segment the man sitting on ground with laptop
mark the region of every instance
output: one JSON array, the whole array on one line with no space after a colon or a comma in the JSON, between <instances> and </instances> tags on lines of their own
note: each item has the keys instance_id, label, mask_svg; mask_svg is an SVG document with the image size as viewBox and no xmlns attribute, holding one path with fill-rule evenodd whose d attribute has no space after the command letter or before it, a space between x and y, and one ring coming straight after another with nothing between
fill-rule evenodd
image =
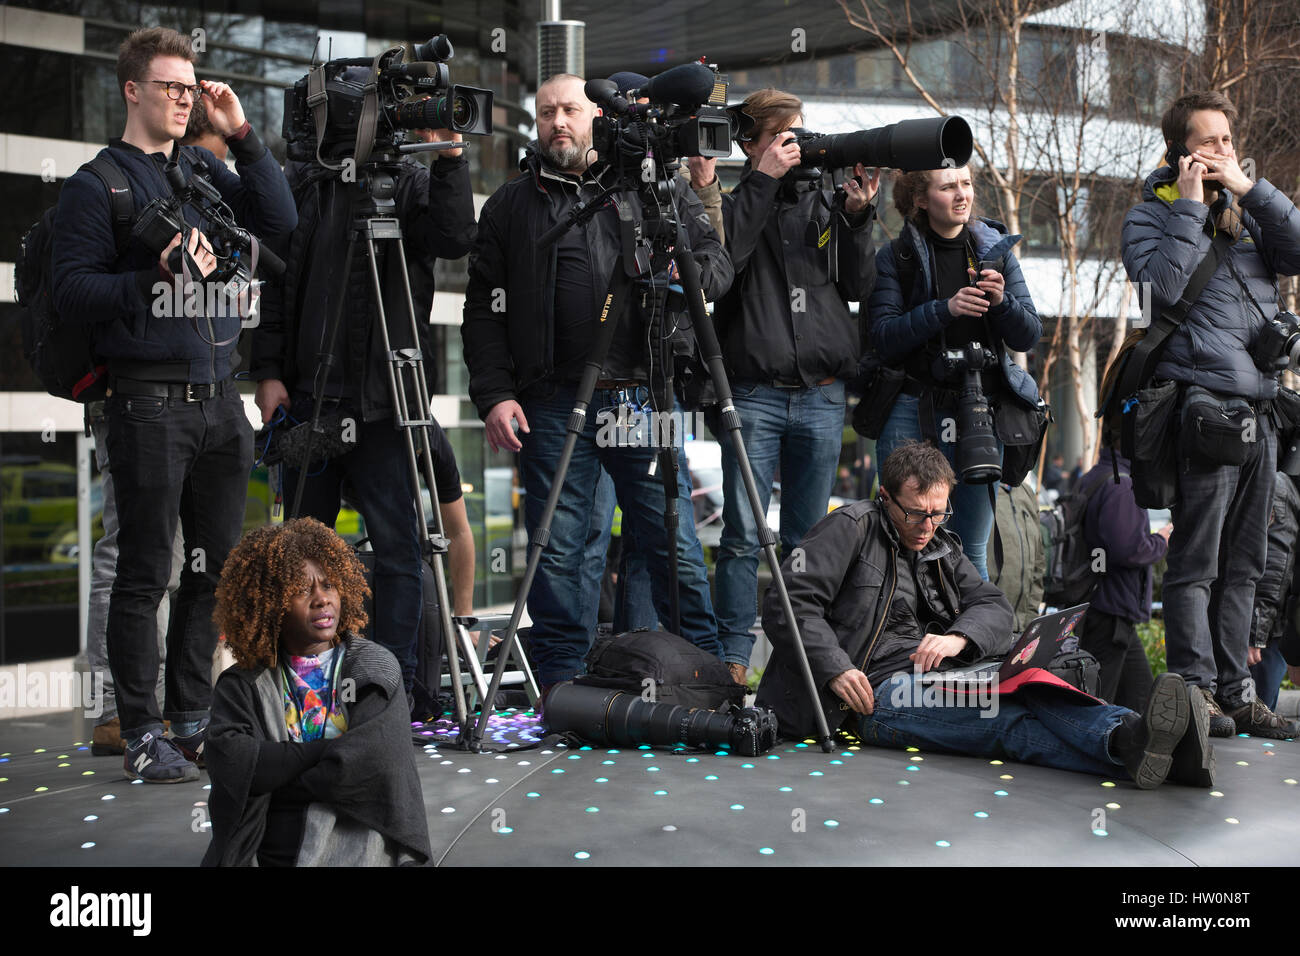
<instances>
[{"instance_id":1,"label":"man sitting on ground with laptop","mask_svg":"<svg viewBox=\"0 0 1300 956\"><path fill-rule=\"evenodd\" d=\"M1066 688L1032 683L990 701L986 695L922 692L922 674L954 663L971 664L1009 652L1013 614L1000 590L983 580L961 550L959 540L941 527L949 514L948 496L957 479L943 454L932 445L912 442L897 449L880 467L881 496L839 508L820 521L786 559L781 569L830 728L843 724L868 744L1006 758L1111 777L1125 770L1141 789L1151 789L1167 779L1198 786L1213 785L1213 752L1208 741L1208 714L1200 695L1189 695L1182 678L1168 673L1157 678L1144 713L1104 704ZM793 646L794 637L774 589L768 589L762 621L774 649L758 691L758 704L774 708L783 735L804 736L815 731L815 717Z\"/></svg>"}]
</instances>

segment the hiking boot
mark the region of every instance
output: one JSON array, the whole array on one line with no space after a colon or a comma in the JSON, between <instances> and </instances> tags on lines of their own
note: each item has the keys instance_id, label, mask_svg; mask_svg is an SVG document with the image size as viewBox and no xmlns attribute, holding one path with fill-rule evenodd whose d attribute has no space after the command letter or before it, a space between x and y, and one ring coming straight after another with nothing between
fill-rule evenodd
<instances>
[{"instance_id":1,"label":"hiking boot","mask_svg":"<svg viewBox=\"0 0 1300 956\"><path fill-rule=\"evenodd\" d=\"M186 736L172 735L169 739L180 751L183 756L201 769L205 769L203 751L209 719L205 717L201 722L199 730L193 734Z\"/></svg>"},{"instance_id":2,"label":"hiking boot","mask_svg":"<svg viewBox=\"0 0 1300 956\"><path fill-rule=\"evenodd\" d=\"M1209 732L1210 737L1227 738L1234 736L1237 732L1236 724L1232 717L1225 714L1209 688L1202 686L1196 686L1193 691L1204 698L1207 706L1210 719Z\"/></svg>"},{"instance_id":3,"label":"hiking boot","mask_svg":"<svg viewBox=\"0 0 1300 956\"><path fill-rule=\"evenodd\" d=\"M1168 778L1172 782L1190 786L1208 788L1214 786L1215 760L1214 748L1209 741L1211 719L1206 696L1197 692L1196 688L1188 687L1189 695L1190 717L1183 737L1173 752L1173 759Z\"/></svg>"},{"instance_id":4,"label":"hiking boot","mask_svg":"<svg viewBox=\"0 0 1300 956\"><path fill-rule=\"evenodd\" d=\"M120 755L125 753L126 745L120 731L120 719L115 717L111 721L93 727L91 754L97 756Z\"/></svg>"},{"instance_id":5,"label":"hiking boot","mask_svg":"<svg viewBox=\"0 0 1300 956\"><path fill-rule=\"evenodd\" d=\"M1294 738L1298 735L1297 728L1293 722L1271 711L1258 697L1241 707L1232 711L1229 716L1234 720L1237 732L1265 738L1278 739Z\"/></svg>"},{"instance_id":6,"label":"hiking boot","mask_svg":"<svg viewBox=\"0 0 1300 956\"><path fill-rule=\"evenodd\" d=\"M1190 720L1190 700L1187 687L1180 676L1166 672L1156 678L1144 712L1140 715L1129 713L1111 735L1111 751L1121 762L1139 789L1153 789L1163 783L1170 771L1175 750L1186 734Z\"/></svg>"},{"instance_id":7,"label":"hiking boot","mask_svg":"<svg viewBox=\"0 0 1300 956\"><path fill-rule=\"evenodd\" d=\"M198 781L200 775L197 767L184 756L171 740L147 732L138 747L126 746L124 760L124 775L131 780L139 779L147 783L167 784Z\"/></svg>"}]
</instances>

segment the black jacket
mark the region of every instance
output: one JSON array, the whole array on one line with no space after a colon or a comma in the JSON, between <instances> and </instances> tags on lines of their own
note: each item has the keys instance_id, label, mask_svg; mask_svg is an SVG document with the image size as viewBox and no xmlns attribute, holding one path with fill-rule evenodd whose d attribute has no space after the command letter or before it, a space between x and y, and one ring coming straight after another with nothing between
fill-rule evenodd
<instances>
[{"instance_id":1,"label":"black jacket","mask_svg":"<svg viewBox=\"0 0 1300 956\"><path fill-rule=\"evenodd\" d=\"M831 193L815 187L798 188L789 176L779 180L747 167L736 187L723 200L726 246L736 272L734 285L715 307L714 318L729 376L737 381L812 385L828 377L845 378L854 375L866 341L865 306L875 279L875 252L872 240L874 204L853 218L837 213L839 277L837 284L829 279L829 242L820 248L809 245L809 222L817 221L817 237L826 239L832 216L824 203ZM846 301L860 302L858 317L851 314Z\"/></svg>"},{"instance_id":2,"label":"black jacket","mask_svg":"<svg viewBox=\"0 0 1300 956\"><path fill-rule=\"evenodd\" d=\"M164 280L156 252L129 238L121 250L116 245L108 195L101 181L90 171L77 171L61 188L52 249L52 283L54 306L60 315L78 318L92 326L96 352L107 360L112 372L116 360L168 364L170 372L157 378L198 383L221 381L230 375L235 342L214 345L238 335L241 323L236 314L210 320L154 314L155 286ZM289 234L297 219L290 190L274 157L251 130L241 139L229 143L238 176L204 148L176 146L171 157L146 153L117 139L103 152L122 170L130 186L136 217L153 199L173 196L161 167L166 158L175 159L188 180L197 158L207 166L211 179L233 212L238 223L281 252L274 239ZM195 207L184 206L185 219L190 226L202 226ZM131 378L151 377L134 370Z\"/></svg>"},{"instance_id":3,"label":"black jacket","mask_svg":"<svg viewBox=\"0 0 1300 956\"><path fill-rule=\"evenodd\" d=\"M364 639L349 635L337 650L345 653L341 673L340 697L349 729L341 736L327 741L316 764L298 775L296 783L312 800L326 804L338 814L380 833L418 863L427 863L431 856L423 796L415 764L410 735L409 712L399 664L385 648ZM253 794L252 783L265 747L313 747L288 741L279 678L273 669L231 667L221 674L214 687L205 754L212 785L210 800L212 841L202 863L206 866L253 865L261 846L273 793Z\"/></svg>"},{"instance_id":4,"label":"black jacket","mask_svg":"<svg viewBox=\"0 0 1300 956\"><path fill-rule=\"evenodd\" d=\"M1300 521L1300 495L1292 478L1279 471L1275 479L1275 490L1267 533L1268 545L1265 569L1257 585L1252 626L1251 645L1258 648L1266 647L1275 640L1281 640L1289 616L1286 612L1296 599L1297 582L1294 572L1294 553Z\"/></svg>"},{"instance_id":5,"label":"black jacket","mask_svg":"<svg viewBox=\"0 0 1300 956\"><path fill-rule=\"evenodd\" d=\"M782 565L782 573L830 730L834 730L851 711L828 687L829 680L854 667L871 674L884 663L882 638L891 602L898 597L901 562L916 560L933 564L923 577L942 590L936 601L956 611L944 623L948 630L965 635L972 643L960 657L961 663L972 663L1010 650L1013 612L1004 595L993 584L983 581L952 535L941 528L919 555L901 548L891 523L874 500L862 500L833 511L812 528ZM763 627L774 648L758 690L757 703L774 709L782 735L800 737L816 730L816 720L793 647L793 633L783 613L776 588L769 588L763 604ZM891 661L900 658L901 646L883 650ZM916 632L913 644L919 644L923 634Z\"/></svg>"},{"instance_id":6,"label":"black jacket","mask_svg":"<svg viewBox=\"0 0 1300 956\"><path fill-rule=\"evenodd\" d=\"M465 361L470 373L469 393L482 419L501 401L517 398L522 391L554 372L556 247L538 248L537 239L557 222L556 209L564 203L557 191L573 187L544 167L536 153L529 150L521 164L524 174L506 183L491 196L481 211L477 239L471 256L462 330ZM707 299L714 299L729 288L733 275L731 263L722 248L701 203L686 181L672 176L671 183L679 218L686 230L695 257L701 266L701 285ZM602 294L621 249L616 211L611 204L599 210L584 230L594 279ZM635 212L640 213L637 197L628 196Z\"/></svg>"},{"instance_id":7,"label":"black jacket","mask_svg":"<svg viewBox=\"0 0 1300 956\"><path fill-rule=\"evenodd\" d=\"M299 223L288 243L288 261L281 294L273 290L264 297L262 319L253 336L250 376L253 380L280 379L290 392L310 390L319 362L330 305L337 293L354 213L349 201L359 192L355 184L342 183L337 174L315 164L293 162L286 169L298 207ZM436 160L431 170L409 158L403 161L393 202L401 227L417 330L428 377L437 361L431 350L433 338L429 320L434 294L434 259L458 259L471 249L475 229L473 203L467 162L462 158ZM356 248L345 295L344 320L335 349L341 361L328 390L329 397L346 399L367 421L388 416L392 406L366 248L363 241ZM378 242L383 303L394 349L411 345L402 277L393 242Z\"/></svg>"}]
</instances>

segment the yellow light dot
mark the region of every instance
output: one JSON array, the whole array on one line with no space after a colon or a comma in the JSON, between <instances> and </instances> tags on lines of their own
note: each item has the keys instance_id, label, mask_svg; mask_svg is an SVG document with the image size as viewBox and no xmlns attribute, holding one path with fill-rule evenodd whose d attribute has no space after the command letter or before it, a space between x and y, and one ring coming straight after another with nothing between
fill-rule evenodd
<instances>
[{"instance_id":1,"label":"yellow light dot","mask_svg":"<svg viewBox=\"0 0 1300 956\"><path fill-rule=\"evenodd\" d=\"M1297 785L1297 780L1292 778L1286 778L1283 782L1289 785ZM0 778L1 780L5 778Z\"/></svg>"},{"instance_id":2,"label":"yellow light dot","mask_svg":"<svg viewBox=\"0 0 1300 956\"><path fill-rule=\"evenodd\" d=\"M906 752L911 753L920 753L919 748L913 747L906 748Z\"/></svg>"},{"instance_id":3,"label":"yellow light dot","mask_svg":"<svg viewBox=\"0 0 1300 956\"><path fill-rule=\"evenodd\" d=\"M1109 781L1104 781L1100 786L1107 788L1113 788L1117 785L1113 782Z\"/></svg>"},{"instance_id":4,"label":"yellow light dot","mask_svg":"<svg viewBox=\"0 0 1300 956\"><path fill-rule=\"evenodd\" d=\"M999 766L1003 765L1003 761L994 759L990 761L990 765L995 766Z\"/></svg>"},{"instance_id":5,"label":"yellow light dot","mask_svg":"<svg viewBox=\"0 0 1300 956\"><path fill-rule=\"evenodd\" d=\"M1236 765L1241 766L1249 766L1249 763L1245 761L1238 761L1237 760Z\"/></svg>"},{"instance_id":6,"label":"yellow light dot","mask_svg":"<svg viewBox=\"0 0 1300 956\"><path fill-rule=\"evenodd\" d=\"M62 760L69 759L67 754L58 755L58 759Z\"/></svg>"},{"instance_id":7,"label":"yellow light dot","mask_svg":"<svg viewBox=\"0 0 1300 956\"><path fill-rule=\"evenodd\" d=\"M1221 792L1216 790L1217 791L1211 791L1210 794L1213 797L1222 797L1225 795Z\"/></svg>"},{"instance_id":8,"label":"yellow light dot","mask_svg":"<svg viewBox=\"0 0 1300 956\"><path fill-rule=\"evenodd\" d=\"M40 786L42 787L35 788L35 792L39 793L48 791L48 788L44 786Z\"/></svg>"},{"instance_id":9,"label":"yellow light dot","mask_svg":"<svg viewBox=\"0 0 1300 956\"><path fill-rule=\"evenodd\" d=\"M1225 822L1232 824L1238 824L1239 820L1237 818L1233 818L1225 818Z\"/></svg>"},{"instance_id":10,"label":"yellow light dot","mask_svg":"<svg viewBox=\"0 0 1300 956\"><path fill-rule=\"evenodd\" d=\"M81 775L86 776L94 775L95 771L86 770L88 771L83 771Z\"/></svg>"},{"instance_id":11,"label":"yellow light dot","mask_svg":"<svg viewBox=\"0 0 1300 956\"><path fill-rule=\"evenodd\" d=\"M999 779L1008 780L1014 779L1013 775L1009 774L1002 774Z\"/></svg>"},{"instance_id":12,"label":"yellow light dot","mask_svg":"<svg viewBox=\"0 0 1300 956\"><path fill-rule=\"evenodd\" d=\"M38 754L47 752L45 748L39 748L35 750L34 749L34 753Z\"/></svg>"},{"instance_id":13,"label":"yellow light dot","mask_svg":"<svg viewBox=\"0 0 1300 956\"><path fill-rule=\"evenodd\" d=\"M60 768L70 767L70 763L63 762L56 765Z\"/></svg>"},{"instance_id":14,"label":"yellow light dot","mask_svg":"<svg viewBox=\"0 0 1300 956\"><path fill-rule=\"evenodd\" d=\"M1106 804L1106 808L1114 810L1115 809L1120 809L1121 805L1117 803L1112 802Z\"/></svg>"}]
</instances>

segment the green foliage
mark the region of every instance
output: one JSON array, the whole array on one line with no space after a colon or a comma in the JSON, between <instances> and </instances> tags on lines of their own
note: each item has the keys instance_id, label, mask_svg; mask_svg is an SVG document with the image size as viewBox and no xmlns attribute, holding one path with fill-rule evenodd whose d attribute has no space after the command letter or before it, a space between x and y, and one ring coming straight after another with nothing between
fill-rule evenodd
<instances>
[{"instance_id":1,"label":"green foliage","mask_svg":"<svg viewBox=\"0 0 1300 956\"><path fill-rule=\"evenodd\" d=\"M1136 624L1137 635L1141 641L1153 674L1157 675L1167 670L1166 661L1165 632L1164 624L1162 619L1152 619L1150 622Z\"/></svg>"}]
</instances>

